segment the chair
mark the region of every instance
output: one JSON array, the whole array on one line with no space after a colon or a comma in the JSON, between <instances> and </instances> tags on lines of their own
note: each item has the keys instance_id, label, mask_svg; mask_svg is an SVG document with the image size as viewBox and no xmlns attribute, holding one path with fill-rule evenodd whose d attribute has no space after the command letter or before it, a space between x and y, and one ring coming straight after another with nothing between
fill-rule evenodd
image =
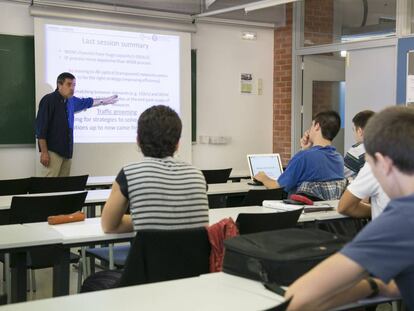
<instances>
[{"instance_id":1,"label":"chair","mask_svg":"<svg viewBox=\"0 0 414 311\"><path fill-rule=\"evenodd\" d=\"M130 245L120 245L116 246L112 244L108 245L110 246L105 247L89 248L85 250L86 257L93 257L90 259L94 260L97 259L104 262L108 264L109 269L120 269L124 267L130 249ZM95 267L94 264L91 264L91 267ZM94 272L92 268L91 269L92 273Z\"/></svg>"},{"instance_id":2,"label":"chair","mask_svg":"<svg viewBox=\"0 0 414 311\"><path fill-rule=\"evenodd\" d=\"M24 194L28 193L30 178L23 178L19 179L0 180L0 196L7 195L11 195Z\"/></svg>"},{"instance_id":3,"label":"chair","mask_svg":"<svg viewBox=\"0 0 414 311\"><path fill-rule=\"evenodd\" d=\"M20 179L0 180L0 196L11 195L24 194L28 193L30 178L22 178ZM7 210L0 210L0 225L5 225L9 223L9 209L5 209Z\"/></svg>"},{"instance_id":4,"label":"chair","mask_svg":"<svg viewBox=\"0 0 414 311\"><path fill-rule=\"evenodd\" d=\"M73 213L82 209L88 191L83 191L81 192L68 194L56 195L30 196L16 196L12 198L10 213L10 224L17 224L39 222L47 221L48 216Z\"/></svg>"},{"instance_id":5,"label":"chair","mask_svg":"<svg viewBox=\"0 0 414 311\"><path fill-rule=\"evenodd\" d=\"M228 168L226 169L203 170L202 171L202 172L205 178L207 184L223 183L227 182L229 177L232 170L232 168ZM213 196L209 195L208 197L209 207L212 208L219 208L226 207L227 196L225 195L215 195Z\"/></svg>"},{"instance_id":6,"label":"chair","mask_svg":"<svg viewBox=\"0 0 414 311\"><path fill-rule=\"evenodd\" d=\"M249 190L246 195L242 204L242 206L257 206L255 205L261 206L263 201L266 200L281 200L285 198L285 193L283 189L272 189L268 190Z\"/></svg>"},{"instance_id":7,"label":"chair","mask_svg":"<svg viewBox=\"0 0 414 311\"><path fill-rule=\"evenodd\" d=\"M18 224L38 222L42 222L47 221L48 216L73 213L82 209L87 193L86 191L77 193L60 195L34 196L25 196L13 197L10 210L10 224ZM31 272L33 287L33 291L36 291L34 276L34 270L53 266L54 260L54 247L45 247L41 249L29 252L28 255L27 265ZM79 261L79 256L72 253L70 255L70 262L75 263Z\"/></svg>"},{"instance_id":8,"label":"chair","mask_svg":"<svg viewBox=\"0 0 414 311\"><path fill-rule=\"evenodd\" d=\"M296 210L283 212L273 213L240 213L237 218L236 222L238 226L240 234L245 234L283 229L295 227L301 214L304 209L298 209Z\"/></svg>"},{"instance_id":9,"label":"chair","mask_svg":"<svg viewBox=\"0 0 414 311\"><path fill-rule=\"evenodd\" d=\"M226 169L222 169L206 170L202 170L202 172L205 178L207 184L223 183L227 182L232 170L232 168L228 168Z\"/></svg>"},{"instance_id":10,"label":"chair","mask_svg":"<svg viewBox=\"0 0 414 311\"><path fill-rule=\"evenodd\" d=\"M29 193L39 193L54 192L77 191L81 191L85 190L88 177L88 175L82 175L78 176L58 177L32 177L30 180Z\"/></svg>"},{"instance_id":11,"label":"chair","mask_svg":"<svg viewBox=\"0 0 414 311\"><path fill-rule=\"evenodd\" d=\"M196 276L209 272L209 266L210 246L206 229L204 228L199 228L195 229L171 230L151 230L138 232L133 242L123 271L102 271L95 274L86 279L82 287L82 292L92 291L117 287L129 286Z\"/></svg>"}]
</instances>

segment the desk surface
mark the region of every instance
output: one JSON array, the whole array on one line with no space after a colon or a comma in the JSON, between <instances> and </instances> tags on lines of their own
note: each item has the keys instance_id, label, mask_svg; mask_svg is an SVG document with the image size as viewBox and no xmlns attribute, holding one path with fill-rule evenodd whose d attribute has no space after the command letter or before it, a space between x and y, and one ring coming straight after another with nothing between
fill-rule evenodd
<instances>
[{"instance_id":1,"label":"desk surface","mask_svg":"<svg viewBox=\"0 0 414 311\"><path fill-rule=\"evenodd\" d=\"M32 229L20 224L14 225L6 225L0 226L0 250L8 250L21 248L26 247L39 246L46 245L57 244L61 243L62 239L61 235L54 230L50 230L47 228L40 228Z\"/></svg>"},{"instance_id":2,"label":"desk surface","mask_svg":"<svg viewBox=\"0 0 414 311\"><path fill-rule=\"evenodd\" d=\"M207 193L208 195L225 194L240 193L244 193L252 189L264 189L264 186L250 186L245 182L239 182L235 183L210 184ZM85 202L86 205L99 204L104 204L110 195L111 189L102 189L100 190L88 190L88 193ZM0 196L0 210L10 209L12 198L14 196ZM16 195L19 196L48 196L66 194L75 193L79 191L75 191L73 192L62 192L46 193L34 194Z\"/></svg>"},{"instance_id":3,"label":"desk surface","mask_svg":"<svg viewBox=\"0 0 414 311\"><path fill-rule=\"evenodd\" d=\"M238 310L242 311L263 310L273 307L282 302L283 298L265 289L260 283L246 279L221 273L214 273L204 276L149 284L75 295L10 305L2 307L2 311L45 310L56 310L58 305L60 310L83 310L90 309L102 311L125 310L206 310Z\"/></svg>"},{"instance_id":4,"label":"desk surface","mask_svg":"<svg viewBox=\"0 0 414 311\"><path fill-rule=\"evenodd\" d=\"M260 206L246 206L244 207L225 208L211 209L209 211L209 223L213 224L221 220L221 219L231 217L235 221L239 213L272 213L281 212L274 209ZM304 213L299 217L299 222L320 221L324 220L345 218L348 216L341 215L335 210L331 211L325 211L308 213ZM337 201L325 201L330 203L332 206L337 207Z\"/></svg>"},{"instance_id":5,"label":"desk surface","mask_svg":"<svg viewBox=\"0 0 414 311\"><path fill-rule=\"evenodd\" d=\"M111 187L116 177L115 175L110 175L112 176L89 176L86 184L88 188L101 187ZM250 174L249 170L232 170L232 171L229 178L233 179L244 178L250 178Z\"/></svg>"},{"instance_id":6,"label":"desk surface","mask_svg":"<svg viewBox=\"0 0 414 311\"><path fill-rule=\"evenodd\" d=\"M65 245L66 244L77 244L93 242L106 241L113 241L131 238L135 237L135 233L133 232L117 234L104 233L101 227L100 218L88 218L84 221L64 224L56 225L50 225L46 222L36 223L24 224L26 227L44 231L49 230L56 232L61 238L61 243Z\"/></svg>"}]
</instances>

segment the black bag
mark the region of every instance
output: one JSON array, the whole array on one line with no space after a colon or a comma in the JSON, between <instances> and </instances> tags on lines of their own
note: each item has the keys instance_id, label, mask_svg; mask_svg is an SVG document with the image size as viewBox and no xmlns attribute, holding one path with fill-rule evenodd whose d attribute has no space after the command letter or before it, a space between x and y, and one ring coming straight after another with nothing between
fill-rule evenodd
<instances>
[{"instance_id":1,"label":"black bag","mask_svg":"<svg viewBox=\"0 0 414 311\"><path fill-rule=\"evenodd\" d=\"M225 240L225 253L223 265L223 271L232 274L260 281L266 283L276 283L280 285L289 285L320 262L326 258L340 250L347 241L343 238L331 233L316 229L300 229L292 228L280 230L263 232L252 234L242 235L231 239Z\"/></svg>"}]
</instances>

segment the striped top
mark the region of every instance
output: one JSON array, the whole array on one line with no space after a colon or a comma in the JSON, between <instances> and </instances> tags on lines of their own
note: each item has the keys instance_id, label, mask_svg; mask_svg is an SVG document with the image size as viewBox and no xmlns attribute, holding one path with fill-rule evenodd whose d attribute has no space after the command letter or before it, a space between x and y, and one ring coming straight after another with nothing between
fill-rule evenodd
<instances>
[{"instance_id":1,"label":"striped top","mask_svg":"<svg viewBox=\"0 0 414 311\"><path fill-rule=\"evenodd\" d=\"M350 148L346 154L344 158L344 174L347 179L351 178L351 179L355 178L358 173L365 163L365 149L363 143L357 143Z\"/></svg>"},{"instance_id":2,"label":"striped top","mask_svg":"<svg viewBox=\"0 0 414 311\"><path fill-rule=\"evenodd\" d=\"M131 214L135 231L144 230L168 230L195 228L208 225L208 203L206 191L206 183L201 171L186 163L177 161L171 157L161 159L156 158L145 157L143 161L125 166L118 175L116 180L120 185L122 194L129 199Z\"/></svg>"}]
</instances>

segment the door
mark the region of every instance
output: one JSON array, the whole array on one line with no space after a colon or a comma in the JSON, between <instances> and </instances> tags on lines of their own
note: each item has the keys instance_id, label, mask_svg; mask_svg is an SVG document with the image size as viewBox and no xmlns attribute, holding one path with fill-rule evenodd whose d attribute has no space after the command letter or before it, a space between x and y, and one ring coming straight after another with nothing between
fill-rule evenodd
<instances>
[{"instance_id":1,"label":"door","mask_svg":"<svg viewBox=\"0 0 414 311\"><path fill-rule=\"evenodd\" d=\"M310 126L314 115L321 111L328 110L333 110L339 113L341 117L341 128L333 143L339 153L344 154L344 138L345 84L345 58L332 55L311 55L302 57L302 76L303 80L302 87L302 115L301 130L296 132L303 134Z\"/></svg>"}]
</instances>

